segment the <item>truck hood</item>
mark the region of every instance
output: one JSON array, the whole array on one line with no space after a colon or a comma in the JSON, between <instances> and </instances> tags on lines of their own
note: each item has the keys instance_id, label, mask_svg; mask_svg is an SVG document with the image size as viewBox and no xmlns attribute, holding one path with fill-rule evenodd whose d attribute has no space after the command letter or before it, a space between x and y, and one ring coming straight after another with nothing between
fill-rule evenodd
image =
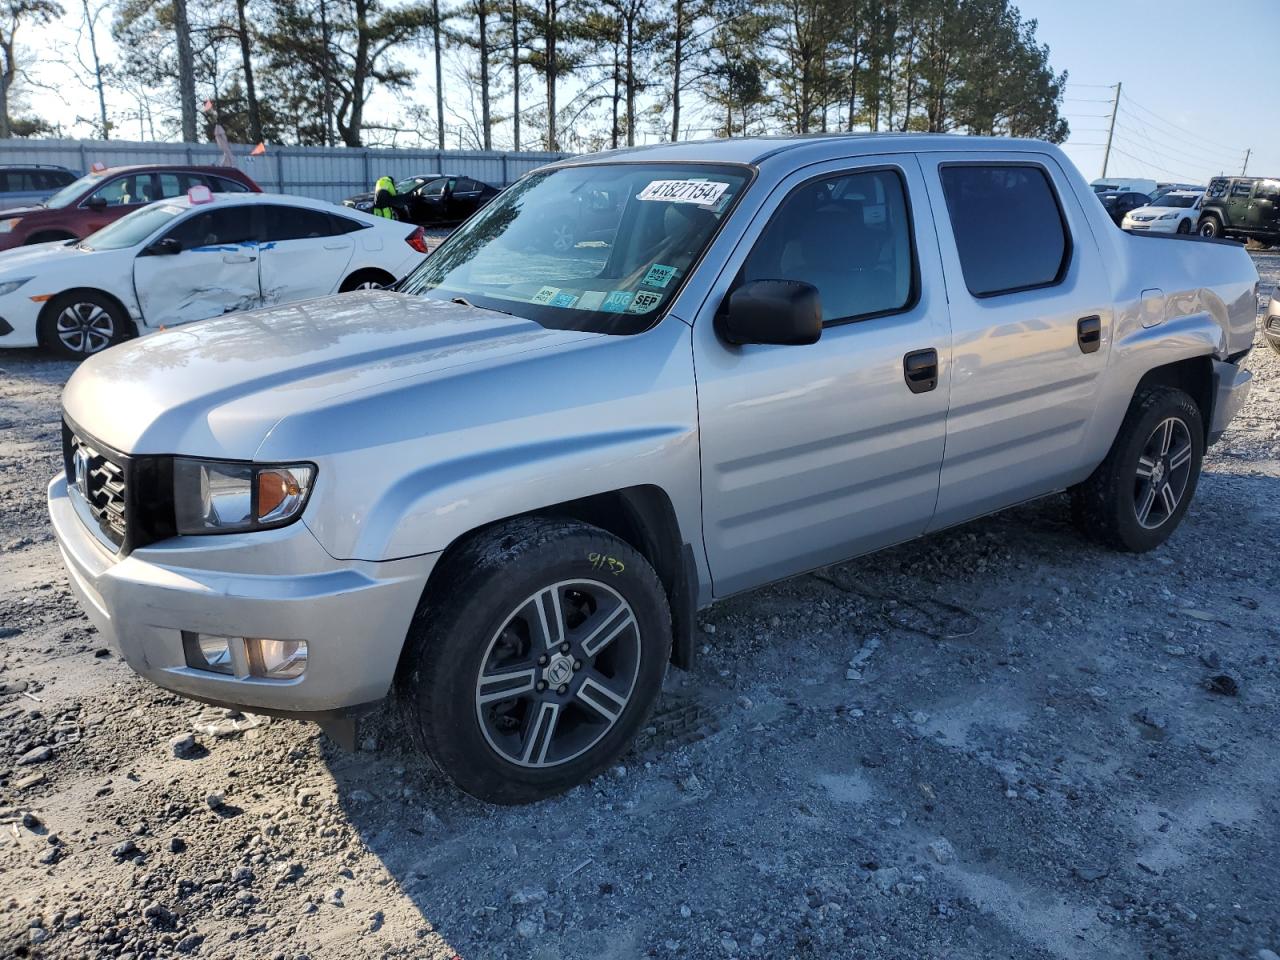
<instances>
[{"instance_id":1,"label":"truck hood","mask_svg":"<svg viewBox=\"0 0 1280 960\"><path fill-rule=\"evenodd\" d=\"M86 360L70 379L63 393L64 414L80 431L121 452L250 459L275 424L291 414L311 410L342 394L368 393L406 379L427 377L462 365L511 363L516 357L604 335L548 329L528 320L475 307L381 290L370 290L283 305L193 324L125 343Z\"/></svg>"}]
</instances>

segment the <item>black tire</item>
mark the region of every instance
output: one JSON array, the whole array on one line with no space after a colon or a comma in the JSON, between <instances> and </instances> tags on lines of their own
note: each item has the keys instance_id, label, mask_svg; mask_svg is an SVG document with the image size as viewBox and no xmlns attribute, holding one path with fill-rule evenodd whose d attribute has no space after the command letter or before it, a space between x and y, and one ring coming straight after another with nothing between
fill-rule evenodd
<instances>
[{"instance_id":1,"label":"black tire","mask_svg":"<svg viewBox=\"0 0 1280 960\"><path fill-rule=\"evenodd\" d=\"M98 291L87 289L67 291L49 302L39 316L38 334L42 346L65 359L84 359L126 339L132 331L132 326L122 307L112 298Z\"/></svg>"},{"instance_id":2,"label":"black tire","mask_svg":"<svg viewBox=\"0 0 1280 960\"><path fill-rule=\"evenodd\" d=\"M373 269L363 269L353 273L344 280L338 289L340 293L363 289L376 289L383 288L395 282L395 278L384 271Z\"/></svg>"},{"instance_id":3,"label":"black tire","mask_svg":"<svg viewBox=\"0 0 1280 960\"><path fill-rule=\"evenodd\" d=\"M1221 222L1214 216L1206 216L1201 218L1197 228L1199 235L1204 237L1211 238L1221 237L1223 229Z\"/></svg>"},{"instance_id":4,"label":"black tire","mask_svg":"<svg viewBox=\"0 0 1280 960\"><path fill-rule=\"evenodd\" d=\"M1188 235L1192 232L1191 221L1188 219L1184 219L1179 222L1176 233L1184 235Z\"/></svg>"},{"instance_id":5,"label":"black tire","mask_svg":"<svg viewBox=\"0 0 1280 960\"><path fill-rule=\"evenodd\" d=\"M410 628L398 696L410 729L435 765L462 790L481 800L502 804L527 803L558 794L597 775L627 749L657 700L670 654L672 631L668 600L655 572L636 550L607 532L581 522L532 517L505 522L480 533L451 552L435 575ZM612 688L611 701L597 692L596 678ZM555 612L542 620L541 630L534 613ZM498 678L509 676L520 688Z\"/></svg>"},{"instance_id":6,"label":"black tire","mask_svg":"<svg viewBox=\"0 0 1280 960\"><path fill-rule=\"evenodd\" d=\"M1134 398L1107 457L1088 479L1071 490L1074 520L1082 532L1091 539L1118 550L1140 553L1162 545L1179 525L1196 490L1205 446L1205 433L1201 411L1189 395L1173 387L1157 386L1142 389ZM1162 454L1155 456L1166 424L1172 424ZM1184 442L1189 448L1189 456L1185 457Z\"/></svg>"}]
</instances>

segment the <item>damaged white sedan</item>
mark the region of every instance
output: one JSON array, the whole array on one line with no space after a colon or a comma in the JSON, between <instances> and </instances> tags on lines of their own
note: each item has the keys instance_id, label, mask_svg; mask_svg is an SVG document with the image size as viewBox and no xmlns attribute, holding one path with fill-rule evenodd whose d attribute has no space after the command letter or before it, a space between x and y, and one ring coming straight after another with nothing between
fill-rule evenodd
<instances>
[{"instance_id":1,"label":"damaged white sedan","mask_svg":"<svg viewBox=\"0 0 1280 960\"><path fill-rule=\"evenodd\" d=\"M195 187L186 198L158 202L137 210L81 241L51 242L0 253L0 347L44 347L71 359L97 353L122 340L169 327L237 311L364 288L387 286L410 271L428 251L422 228L303 198L264 194L215 195Z\"/></svg>"}]
</instances>

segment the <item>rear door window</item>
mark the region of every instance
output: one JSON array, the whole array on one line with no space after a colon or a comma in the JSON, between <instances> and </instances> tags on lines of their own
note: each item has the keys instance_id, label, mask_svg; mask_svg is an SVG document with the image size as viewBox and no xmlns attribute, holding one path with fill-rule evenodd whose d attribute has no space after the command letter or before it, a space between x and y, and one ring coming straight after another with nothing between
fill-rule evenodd
<instances>
[{"instance_id":1,"label":"rear door window","mask_svg":"<svg viewBox=\"0 0 1280 960\"><path fill-rule=\"evenodd\" d=\"M1036 165L1006 164L957 164L942 166L940 175L966 287L975 297L987 297L1056 284L1064 275L1070 254L1070 237L1054 190L1044 169Z\"/></svg>"},{"instance_id":2,"label":"rear door window","mask_svg":"<svg viewBox=\"0 0 1280 960\"><path fill-rule=\"evenodd\" d=\"M283 241L332 236L336 231L329 215L325 212L312 210L306 208L278 205L267 205L262 207L265 226L265 240L270 241Z\"/></svg>"},{"instance_id":3,"label":"rear door window","mask_svg":"<svg viewBox=\"0 0 1280 960\"><path fill-rule=\"evenodd\" d=\"M214 192L231 193L244 193L249 192L249 188L244 184L239 181L224 177L212 175L202 178L206 179Z\"/></svg>"}]
</instances>

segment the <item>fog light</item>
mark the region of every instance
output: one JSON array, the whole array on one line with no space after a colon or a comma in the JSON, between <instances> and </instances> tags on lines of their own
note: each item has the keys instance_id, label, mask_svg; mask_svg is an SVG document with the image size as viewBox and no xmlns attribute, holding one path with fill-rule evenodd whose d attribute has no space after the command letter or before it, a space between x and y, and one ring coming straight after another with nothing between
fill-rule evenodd
<instances>
[{"instance_id":1,"label":"fog light","mask_svg":"<svg viewBox=\"0 0 1280 960\"><path fill-rule=\"evenodd\" d=\"M234 673L230 647L230 638L193 633L184 631L183 636L184 655L188 666L194 668L222 674L230 675Z\"/></svg>"},{"instance_id":2,"label":"fog light","mask_svg":"<svg viewBox=\"0 0 1280 960\"><path fill-rule=\"evenodd\" d=\"M307 665L307 642L298 640L276 640L256 638L245 638L245 644L251 675L272 679L293 679L302 675Z\"/></svg>"}]
</instances>

